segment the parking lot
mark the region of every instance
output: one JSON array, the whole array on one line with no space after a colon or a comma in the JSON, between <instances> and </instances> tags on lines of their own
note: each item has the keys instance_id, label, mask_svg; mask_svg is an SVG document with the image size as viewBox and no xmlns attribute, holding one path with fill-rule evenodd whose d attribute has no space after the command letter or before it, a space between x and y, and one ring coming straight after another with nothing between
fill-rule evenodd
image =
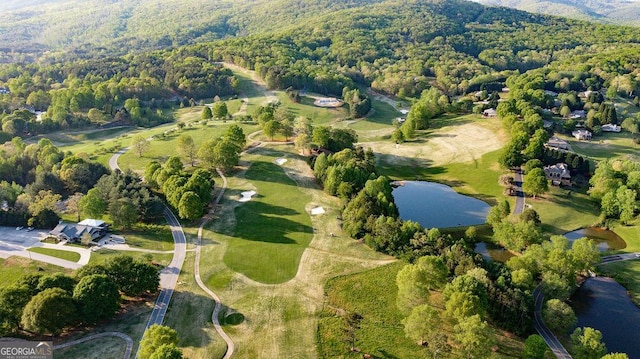
<instances>
[{"instance_id":1,"label":"parking lot","mask_svg":"<svg viewBox=\"0 0 640 359\"><path fill-rule=\"evenodd\" d=\"M31 231L27 231L27 227L20 230L16 230L16 227L0 227L0 250L13 251L21 251L34 245L40 242L40 240L44 238L48 235L48 231L35 229Z\"/></svg>"}]
</instances>

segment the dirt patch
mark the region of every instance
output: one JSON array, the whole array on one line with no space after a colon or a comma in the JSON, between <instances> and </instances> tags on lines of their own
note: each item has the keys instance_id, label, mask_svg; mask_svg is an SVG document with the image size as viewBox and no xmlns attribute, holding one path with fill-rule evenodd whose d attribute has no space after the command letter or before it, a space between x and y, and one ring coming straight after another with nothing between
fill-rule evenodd
<instances>
[{"instance_id":1,"label":"dirt patch","mask_svg":"<svg viewBox=\"0 0 640 359\"><path fill-rule=\"evenodd\" d=\"M426 160L432 165L443 165L451 163L462 163L471 162L478 159L485 154L500 149L503 145L503 141L500 135L493 130L475 123L469 123L461 125L445 127L417 141L398 144L388 141L364 142L359 144L366 148L370 147L376 154L380 154L384 157L391 157L396 164L411 164L416 159Z\"/></svg>"}]
</instances>

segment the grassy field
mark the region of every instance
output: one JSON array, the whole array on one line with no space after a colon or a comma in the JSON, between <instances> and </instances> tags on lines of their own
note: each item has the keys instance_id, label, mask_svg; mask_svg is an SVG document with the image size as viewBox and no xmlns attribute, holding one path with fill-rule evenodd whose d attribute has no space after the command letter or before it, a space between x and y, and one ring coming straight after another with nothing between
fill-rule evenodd
<instances>
[{"instance_id":1,"label":"grassy field","mask_svg":"<svg viewBox=\"0 0 640 359\"><path fill-rule=\"evenodd\" d=\"M89 263L101 263L107 260L112 257L120 255L125 255L133 257L135 259L139 259L145 261L150 261L157 264L161 267L168 265L173 257L173 253L148 253L136 251L128 251L116 250L101 248L101 249L94 251L91 256Z\"/></svg>"},{"instance_id":2,"label":"grassy field","mask_svg":"<svg viewBox=\"0 0 640 359\"><path fill-rule=\"evenodd\" d=\"M61 250L39 247L33 247L28 249L29 251L46 255L62 259L69 261L76 262L81 258L80 254L76 252Z\"/></svg>"},{"instance_id":3,"label":"grassy field","mask_svg":"<svg viewBox=\"0 0 640 359\"><path fill-rule=\"evenodd\" d=\"M238 206L235 211L236 224L231 241L224 257L225 264L234 270L260 282L267 283L279 283L289 280L295 276L303 252L311 240L313 232L309 215L305 209L306 204L312 199L298 189L295 182L277 165L272 162L283 154L264 151L261 155L245 157L252 163L245 175L251 186L258 194L250 201ZM235 195L243 189L240 188L230 188L229 194Z\"/></svg>"},{"instance_id":4,"label":"grassy field","mask_svg":"<svg viewBox=\"0 0 640 359\"><path fill-rule=\"evenodd\" d=\"M288 185L276 184L287 191L299 193L296 202L303 203L303 208L296 210L311 220L309 226L317 229L312 234L312 240L302 254L293 277L281 284L263 284L231 269L224 260L227 250L239 239L232 237L239 220L236 216L239 208L250 203L237 202L239 191L258 188L258 195L262 194L255 180L246 178L248 171L242 169L228 177L229 187L211 225L204 230L201 266L201 274L205 283L221 297L223 305L230 311L237 311L246 320L235 325L227 324L224 329L230 334L237 346L236 356L240 358L258 357L267 358L287 357L304 358L318 358L316 347L316 329L324 295L323 282L336 275L356 272L388 263L391 258L372 251L361 243L342 235L337 219L340 203L338 199L328 196L318 188L305 161L296 154L292 146L277 146L273 150L263 149L243 159L271 164L276 154L289 160L281 167L293 181ZM218 358L225 345L213 332L210 324L211 302L201 296L201 291L195 285L192 275L193 257L189 254L179 280L180 285L177 289L176 305L170 307L166 322L190 338L182 347L189 358ZM317 205L324 207L327 213L309 218L305 211ZM193 243L197 232L195 228L186 228L187 240ZM269 271L273 261L265 255L261 263L265 271ZM265 197L257 200L269 200Z\"/></svg>"},{"instance_id":5,"label":"grassy field","mask_svg":"<svg viewBox=\"0 0 640 359\"><path fill-rule=\"evenodd\" d=\"M58 273L71 274L72 271L53 265L35 261L31 261L27 258L13 256L6 259L0 259L0 288L16 283L22 277L27 274L34 273L49 274Z\"/></svg>"},{"instance_id":6,"label":"grassy field","mask_svg":"<svg viewBox=\"0 0 640 359\"><path fill-rule=\"evenodd\" d=\"M542 196L535 199L528 197L525 202L539 214L544 231L550 234L558 235L584 227L592 226L598 222L598 218L600 211L596 205L583 190L567 189L553 186L549 186L549 191Z\"/></svg>"},{"instance_id":7,"label":"grassy field","mask_svg":"<svg viewBox=\"0 0 640 359\"><path fill-rule=\"evenodd\" d=\"M54 351L55 359L74 359L78 358L89 359L121 359L124 355L126 347L125 342L121 339L113 337L106 337L93 340L64 349Z\"/></svg>"},{"instance_id":8,"label":"grassy field","mask_svg":"<svg viewBox=\"0 0 640 359\"><path fill-rule=\"evenodd\" d=\"M169 226L165 224L160 225L156 224L139 224L141 223L135 225L131 230L119 231L117 234L126 238L126 244L130 247L135 248L156 250L165 251L170 251L174 249L174 241Z\"/></svg>"},{"instance_id":9,"label":"grassy field","mask_svg":"<svg viewBox=\"0 0 640 359\"><path fill-rule=\"evenodd\" d=\"M563 138L568 139L574 151L577 153L599 161L611 158L629 156L639 160L638 151L640 145L633 143L633 135L626 131L618 133L609 132L595 138L591 141L578 141L573 138L565 137Z\"/></svg>"},{"instance_id":10,"label":"grassy field","mask_svg":"<svg viewBox=\"0 0 640 359\"><path fill-rule=\"evenodd\" d=\"M423 358L431 356L426 350L406 337L401 321L402 317L396 309L397 288L395 280L398 271L403 267L404 263L398 262L356 274L336 277L326 283L326 302L318 326L318 340L319 356L325 358L361 358L364 352L375 358ZM520 358L522 350L522 342L516 338L510 338L497 330L496 339L499 347L494 356L498 358ZM356 347L360 352L351 352L345 333L347 327L344 316L348 313L358 313L362 318L359 329L355 330ZM443 307L442 297L435 291L430 302L436 307ZM443 327L442 330L447 331L451 329Z\"/></svg>"}]
</instances>

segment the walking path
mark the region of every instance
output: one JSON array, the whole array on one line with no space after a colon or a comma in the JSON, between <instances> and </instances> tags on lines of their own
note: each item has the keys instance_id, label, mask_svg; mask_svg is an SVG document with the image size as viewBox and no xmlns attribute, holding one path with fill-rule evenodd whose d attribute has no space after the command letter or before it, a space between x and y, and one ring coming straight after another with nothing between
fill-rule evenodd
<instances>
[{"instance_id":1,"label":"walking path","mask_svg":"<svg viewBox=\"0 0 640 359\"><path fill-rule=\"evenodd\" d=\"M121 339L125 341L126 347L123 359L129 359L132 353L133 343L132 338L125 334L120 332L103 332L72 341L61 344L55 345L53 347L54 350L62 349L96 339L107 337L116 337Z\"/></svg>"},{"instance_id":2,"label":"walking path","mask_svg":"<svg viewBox=\"0 0 640 359\"><path fill-rule=\"evenodd\" d=\"M212 208L204 218L198 230L198 236L195 260L194 273L196 281L200 288L213 298L215 305L212 315L212 319L215 329L227 344L227 349L223 358L227 359L231 358L235 350L235 346L232 340L224 331L219 322L219 314L222 307L221 302L219 297L205 285L200 276L200 265L199 267L201 253L202 235L203 229L212 219L218 205L227 187L227 180L223 173L219 170L217 170L223 181L223 185L213 204Z\"/></svg>"}]
</instances>

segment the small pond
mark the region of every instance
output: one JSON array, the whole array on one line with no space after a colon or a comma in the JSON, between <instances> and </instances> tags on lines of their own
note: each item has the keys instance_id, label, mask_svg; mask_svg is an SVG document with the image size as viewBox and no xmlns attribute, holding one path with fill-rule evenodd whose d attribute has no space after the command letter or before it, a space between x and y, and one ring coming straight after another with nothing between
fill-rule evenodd
<instances>
[{"instance_id":1,"label":"small pond","mask_svg":"<svg viewBox=\"0 0 640 359\"><path fill-rule=\"evenodd\" d=\"M585 228L563 234L572 242L580 238L585 237L593 240L600 251L618 250L626 248L626 242L614 232L603 228L597 228L593 227L589 228Z\"/></svg>"},{"instance_id":2,"label":"small pond","mask_svg":"<svg viewBox=\"0 0 640 359\"><path fill-rule=\"evenodd\" d=\"M492 243L480 242L475 245L475 252L482 255L486 260L491 260L499 262L505 263L515 255L508 251L503 248Z\"/></svg>"},{"instance_id":3,"label":"small pond","mask_svg":"<svg viewBox=\"0 0 640 359\"><path fill-rule=\"evenodd\" d=\"M426 228L441 228L476 225L485 223L490 206L485 202L475 198L458 194L451 187L438 183L419 181L404 181L397 182L398 186L393 191L394 200L399 210L400 217L404 220L411 220L419 223Z\"/></svg>"},{"instance_id":4,"label":"small pond","mask_svg":"<svg viewBox=\"0 0 640 359\"><path fill-rule=\"evenodd\" d=\"M633 304L627 294L625 288L610 278L604 277L588 278L577 291L572 295L570 303L574 310L578 320L578 327L592 327L602 332L603 341L606 345L608 352L618 352L627 353L630 358L640 358L640 309Z\"/></svg>"}]
</instances>

